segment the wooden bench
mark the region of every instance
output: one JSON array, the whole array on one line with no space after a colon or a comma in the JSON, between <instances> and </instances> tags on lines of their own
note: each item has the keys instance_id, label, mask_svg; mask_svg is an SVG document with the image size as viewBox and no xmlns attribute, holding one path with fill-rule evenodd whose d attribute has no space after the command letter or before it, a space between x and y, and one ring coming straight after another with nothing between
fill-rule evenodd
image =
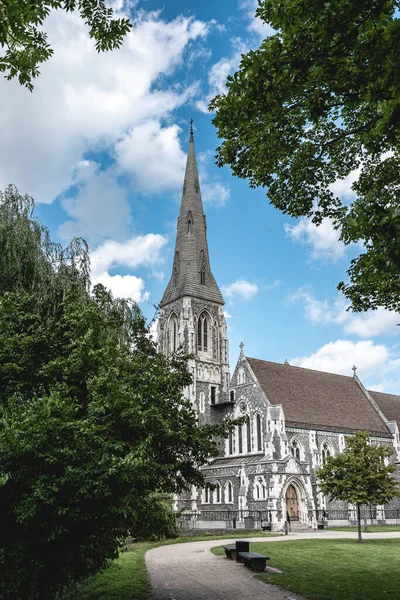
<instances>
[{"instance_id":1,"label":"wooden bench","mask_svg":"<svg viewBox=\"0 0 400 600\"><path fill-rule=\"evenodd\" d=\"M266 560L269 560L269 557L263 555L258 553L250 552L240 552L239 555L242 559L245 566L251 569L256 572L263 572L265 568L266 564Z\"/></svg>"},{"instance_id":2,"label":"wooden bench","mask_svg":"<svg viewBox=\"0 0 400 600\"><path fill-rule=\"evenodd\" d=\"M226 557L233 560L235 559L236 551L236 544L231 544L223 546L222 546L225 552Z\"/></svg>"}]
</instances>

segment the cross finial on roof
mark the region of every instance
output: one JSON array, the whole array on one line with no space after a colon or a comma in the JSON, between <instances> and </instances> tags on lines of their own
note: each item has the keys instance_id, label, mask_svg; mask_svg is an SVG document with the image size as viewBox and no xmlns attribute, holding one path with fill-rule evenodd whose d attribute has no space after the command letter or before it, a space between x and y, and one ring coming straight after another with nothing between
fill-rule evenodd
<instances>
[{"instance_id":1,"label":"cross finial on roof","mask_svg":"<svg viewBox=\"0 0 400 600\"><path fill-rule=\"evenodd\" d=\"M191 118L190 123L190 137L192 140L193 136L193 132L194 134L193 129L193 118Z\"/></svg>"},{"instance_id":2,"label":"cross finial on roof","mask_svg":"<svg viewBox=\"0 0 400 600\"><path fill-rule=\"evenodd\" d=\"M353 372L353 375L355 378L356 374L357 368L354 364L352 368Z\"/></svg>"},{"instance_id":3,"label":"cross finial on roof","mask_svg":"<svg viewBox=\"0 0 400 600\"><path fill-rule=\"evenodd\" d=\"M240 354L243 355L243 351L244 345L242 341L239 346L240 348Z\"/></svg>"}]
</instances>

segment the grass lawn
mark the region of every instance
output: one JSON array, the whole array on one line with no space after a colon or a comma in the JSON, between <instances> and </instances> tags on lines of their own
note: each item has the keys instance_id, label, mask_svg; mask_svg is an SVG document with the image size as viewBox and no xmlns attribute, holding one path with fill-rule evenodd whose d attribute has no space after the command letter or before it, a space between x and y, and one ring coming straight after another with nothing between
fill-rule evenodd
<instances>
[{"instance_id":1,"label":"grass lawn","mask_svg":"<svg viewBox=\"0 0 400 600\"><path fill-rule=\"evenodd\" d=\"M400 531L400 525L368 525L367 531L371 533L378 532L393 532ZM328 527L326 531L343 531L356 532L358 531L357 526L347 526L345 527ZM365 531L362 523L362 532Z\"/></svg>"},{"instance_id":2,"label":"grass lawn","mask_svg":"<svg viewBox=\"0 0 400 600\"><path fill-rule=\"evenodd\" d=\"M151 543L137 543L134 549L121 553L119 558L111 562L110 566L104 571L89 578L87 582L82 586L77 595L72 596L69 600L138 600L147 598L150 592L150 583L145 564L145 554L149 548L155 545Z\"/></svg>"},{"instance_id":3,"label":"grass lawn","mask_svg":"<svg viewBox=\"0 0 400 600\"><path fill-rule=\"evenodd\" d=\"M361 544L354 540L300 540L277 543L259 542L251 544L251 550L272 557L267 565L281 569L283 573L266 573L258 576L262 581L278 585L313 600L398 600L400 596L400 539L383 539L381 540L366 540ZM218 555L224 554L222 548L215 547L212 551Z\"/></svg>"},{"instance_id":4,"label":"grass lawn","mask_svg":"<svg viewBox=\"0 0 400 600\"><path fill-rule=\"evenodd\" d=\"M118 559L111 562L110 566L104 571L91 577L80 589L78 594L67 600L140 600L148 597L150 590L150 582L145 563L145 553L151 548L164 545L213 539L239 539L247 537L258 537L264 538L272 535L257 531L238 531L236 532L227 531L222 534L216 534L211 531L199 536L180 537L175 539L158 542L138 543L130 546L128 551L122 553Z\"/></svg>"}]
</instances>

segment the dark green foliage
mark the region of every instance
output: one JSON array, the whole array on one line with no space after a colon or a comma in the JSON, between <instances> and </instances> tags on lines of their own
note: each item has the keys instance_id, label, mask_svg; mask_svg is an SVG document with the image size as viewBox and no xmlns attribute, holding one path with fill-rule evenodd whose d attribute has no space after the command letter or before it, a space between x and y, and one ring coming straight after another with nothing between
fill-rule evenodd
<instances>
[{"instance_id":1,"label":"dark green foliage","mask_svg":"<svg viewBox=\"0 0 400 600\"><path fill-rule=\"evenodd\" d=\"M47 231L31 219L31 200L19 196L15 188L9 188L0 205L0 221L2 225L0 256L7 255L8 260L0 262L0 281L4 282L0 296L0 575L0 596L12 600L51 600L67 588L103 567L108 559L116 556L120 544L125 537L152 525L146 520L158 509L153 503L154 493L176 493L189 486L204 484L198 467L219 451L211 436L226 434L226 425L199 427L189 403L183 400L182 391L191 381L184 358L167 359L157 352L138 307L133 302L116 300L101 285L89 292L88 257L84 246L76 240L65 253L50 242Z\"/></svg>"},{"instance_id":2,"label":"dark green foliage","mask_svg":"<svg viewBox=\"0 0 400 600\"><path fill-rule=\"evenodd\" d=\"M0 72L3 72L8 80L17 77L20 84L25 86L32 91L33 87L32 80L39 75L39 65L48 60L54 52L47 42L47 34L40 29L43 23L52 10L58 9L70 12L78 11L81 17L89 28L89 34L95 41L97 51L106 51L121 47L124 37L131 27L130 19L124 18L114 18L112 9L107 7L107 3L102 0L4 0L0 2L0 46L4 52L0 59Z\"/></svg>"},{"instance_id":3,"label":"dark green foliage","mask_svg":"<svg viewBox=\"0 0 400 600\"><path fill-rule=\"evenodd\" d=\"M400 154L400 39L399 0L362 0L353 3L346 0L284 0L259 0L258 15L274 27L277 33L266 39L258 49L243 55L239 70L227 80L228 94L213 98L210 107L217 112L214 121L223 144L218 148L217 161L219 165L229 164L236 176L249 179L250 187L267 186L269 200L280 210L294 217L309 216L317 226L326 217L332 218L345 243L357 242L364 245L363 253L351 263L349 271L350 283L340 283L339 287L350 301L353 310L358 311L381 306L400 311L400 213L399 192ZM347 206L332 192L330 185L359 168L361 173L353 188L357 198Z\"/></svg>"},{"instance_id":4,"label":"dark green foliage","mask_svg":"<svg viewBox=\"0 0 400 600\"><path fill-rule=\"evenodd\" d=\"M393 498L400 495L398 482L392 474L396 471L395 465L386 461L393 457L393 448L388 445L379 445L371 443L367 432L357 432L355 436L346 438L346 448L344 452L334 457L328 457L325 465L317 472L318 484L321 491L332 499L348 502L357 505L359 538L361 542L361 531L360 508L363 504L379 505L388 503Z\"/></svg>"},{"instance_id":5,"label":"dark green foliage","mask_svg":"<svg viewBox=\"0 0 400 600\"><path fill-rule=\"evenodd\" d=\"M177 538L179 533L177 525L176 514L172 509L172 497L164 494L152 494L145 501L143 507L143 512L146 516L146 518L136 522L133 529L132 534L137 540L155 540L172 539Z\"/></svg>"}]
</instances>

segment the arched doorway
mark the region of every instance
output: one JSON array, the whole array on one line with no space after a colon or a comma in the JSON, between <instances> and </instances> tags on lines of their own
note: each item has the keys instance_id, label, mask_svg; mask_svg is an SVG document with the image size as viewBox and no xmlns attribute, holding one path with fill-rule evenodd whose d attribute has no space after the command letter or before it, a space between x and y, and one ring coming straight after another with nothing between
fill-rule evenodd
<instances>
[{"instance_id":1,"label":"arched doorway","mask_svg":"<svg viewBox=\"0 0 400 600\"><path fill-rule=\"evenodd\" d=\"M299 505L297 491L293 485L289 485L286 492L286 507L287 515L290 521L299 521Z\"/></svg>"}]
</instances>

